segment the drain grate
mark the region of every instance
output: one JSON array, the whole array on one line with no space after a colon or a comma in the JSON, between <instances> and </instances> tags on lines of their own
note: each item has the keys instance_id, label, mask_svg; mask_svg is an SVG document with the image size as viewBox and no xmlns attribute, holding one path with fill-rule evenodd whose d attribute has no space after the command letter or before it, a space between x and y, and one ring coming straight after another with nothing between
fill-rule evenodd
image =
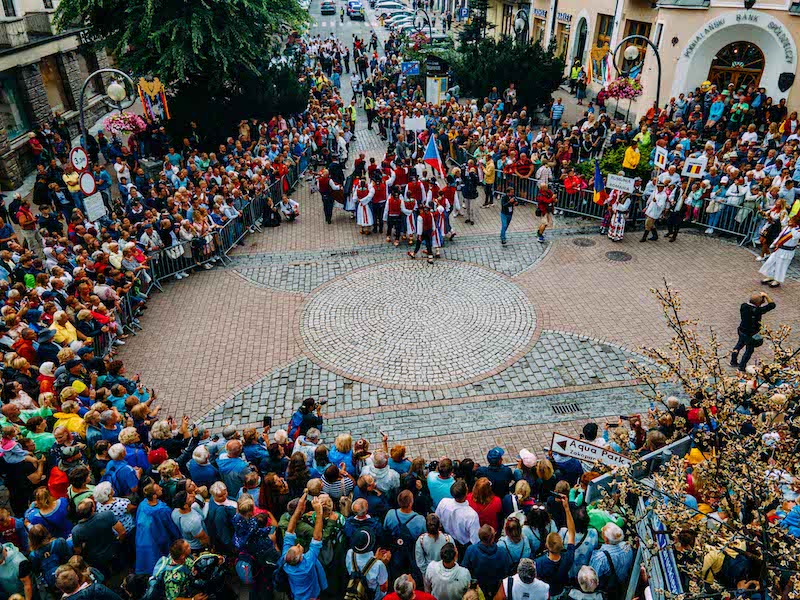
<instances>
[{"instance_id":1,"label":"drain grate","mask_svg":"<svg viewBox=\"0 0 800 600\"><path fill-rule=\"evenodd\" d=\"M632 260L632 255L625 252L619 251L611 251L606 253L606 257L610 260L616 262L626 262Z\"/></svg>"},{"instance_id":2,"label":"drain grate","mask_svg":"<svg viewBox=\"0 0 800 600\"><path fill-rule=\"evenodd\" d=\"M596 242L590 239L586 238L578 238L573 240L573 244L580 247L588 247L595 246Z\"/></svg>"},{"instance_id":3,"label":"drain grate","mask_svg":"<svg viewBox=\"0 0 800 600\"><path fill-rule=\"evenodd\" d=\"M566 404L551 404L551 407L556 415L565 415L577 412L579 411L579 405L576 403L568 403Z\"/></svg>"}]
</instances>

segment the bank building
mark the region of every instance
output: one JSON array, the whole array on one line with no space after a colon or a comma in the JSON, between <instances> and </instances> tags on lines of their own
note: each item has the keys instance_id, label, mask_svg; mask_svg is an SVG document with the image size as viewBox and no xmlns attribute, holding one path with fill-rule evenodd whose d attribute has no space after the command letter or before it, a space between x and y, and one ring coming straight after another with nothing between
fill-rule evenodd
<instances>
[{"instance_id":1,"label":"bank building","mask_svg":"<svg viewBox=\"0 0 800 600\"><path fill-rule=\"evenodd\" d=\"M615 49L626 36L643 35L657 48L661 59L660 103L662 107L673 97L694 90L707 80L723 92L731 83L736 90L750 85L763 86L776 104L785 97L790 111L800 105L800 86L795 82L798 40L800 36L800 0L737 0L532 0L526 3L490 0L488 17L495 35L519 35L519 18L526 17L528 21L523 34L546 47L553 43L558 54L564 57L567 64L566 75L576 59L584 65L593 60L593 80L586 90L592 99L601 88L604 60L609 51ZM637 100L606 101L609 111L623 117L630 111L631 119L643 116L656 100L658 65L652 49L644 40L638 39L624 44L638 46L640 53L635 62L642 65L641 77L644 93ZM616 57L618 66L625 60L622 47Z\"/></svg>"}]
</instances>

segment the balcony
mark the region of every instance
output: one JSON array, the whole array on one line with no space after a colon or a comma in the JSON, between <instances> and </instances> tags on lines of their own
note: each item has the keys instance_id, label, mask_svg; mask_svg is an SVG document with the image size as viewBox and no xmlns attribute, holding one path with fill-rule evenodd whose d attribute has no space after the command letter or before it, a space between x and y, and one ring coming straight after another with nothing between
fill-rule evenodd
<instances>
[{"instance_id":1,"label":"balcony","mask_svg":"<svg viewBox=\"0 0 800 600\"><path fill-rule=\"evenodd\" d=\"M29 12L24 15L25 27L30 38L35 38L48 37L55 34L55 30L53 23L55 13L52 11L43 11L39 12Z\"/></svg>"},{"instance_id":2,"label":"balcony","mask_svg":"<svg viewBox=\"0 0 800 600\"><path fill-rule=\"evenodd\" d=\"M24 45L29 42L28 31L26 27L26 20L23 18L16 18L11 20L6 20L0 21L0 48L10 48Z\"/></svg>"}]
</instances>

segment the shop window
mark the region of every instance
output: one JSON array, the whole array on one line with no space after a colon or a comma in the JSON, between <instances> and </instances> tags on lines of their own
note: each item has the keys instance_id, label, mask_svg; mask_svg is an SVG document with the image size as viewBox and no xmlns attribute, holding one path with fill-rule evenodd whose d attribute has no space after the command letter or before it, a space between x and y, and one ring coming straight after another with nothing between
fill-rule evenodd
<instances>
[{"instance_id":1,"label":"shop window","mask_svg":"<svg viewBox=\"0 0 800 600\"><path fill-rule=\"evenodd\" d=\"M597 19L595 42L595 47L600 48L610 46L610 42L613 29L613 15L598 14Z\"/></svg>"},{"instance_id":2,"label":"shop window","mask_svg":"<svg viewBox=\"0 0 800 600\"><path fill-rule=\"evenodd\" d=\"M90 74L98 70L99 66L95 52L87 50L81 50L77 52L81 82L84 82ZM89 98L103 93L102 78L99 74L92 79L86 89L86 97Z\"/></svg>"},{"instance_id":3,"label":"shop window","mask_svg":"<svg viewBox=\"0 0 800 600\"><path fill-rule=\"evenodd\" d=\"M545 37L546 22L545 19L539 18L534 18L533 23L533 31L532 40L536 43L541 45L544 41Z\"/></svg>"},{"instance_id":4,"label":"shop window","mask_svg":"<svg viewBox=\"0 0 800 600\"><path fill-rule=\"evenodd\" d=\"M15 5L14 0L2 0L2 4L4 16L8 18L17 16L17 13Z\"/></svg>"},{"instance_id":5,"label":"shop window","mask_svg":"<svg viewBox=\"0 0 800 600\"><path fill-rule=\"evenodd\" d=\"M43 4L45 9L50 10L54 8L54 5L53 0L43 0Z\"/></svg>"},{"instance_id":6,"label":"shop window","mask_svg":"<svg viewBox=\"0 0 800 600\"><path fill-rule=\"evenodd\" d=\"M501 25L501 35L515 36L514 26L515 14L516 12L515 5L511 4L504 4Z\"/></svg>"},{"instance_id":7,"label":"shop window","mask_svg":"<svg viewBox=\"0 0 800 600\"><path fill-rule=\"evenodd\" d=\"M11 73L0 73L0 117L5 128L9 139L13 139L25 134L30 128L26 110L20 94L16 78Z\"/></svg>"},{"instance_id":8,"label":"shop window","mask_svg":"<svg viewBox=\"0 0 800 600\"><path fill-rule=\"evenodd\" d=\"M52 112L63 112L70 109L70 102L65 90L64 79L60 65L56 55L52 55L41 59L40 68L42 78Z\"/></svg>"},{"instance_id":9,"label":"shop window","mask_svg":"<svg viewBox=\"0 0 800 600\"><path fill-rule=\"evenodd\" d=\"M623 58L624 64L624 70L627 71L643 62L648 46L646 41L640 38L629 40L626 44L626 48L629 46L635 46L639 48L640 52L639 57L633 61L628 61ZM626 26L625 38L632 35L639 35L649 39L650 35L651 27L650 23L628 20Z\"/></svg>"}]
</instances>

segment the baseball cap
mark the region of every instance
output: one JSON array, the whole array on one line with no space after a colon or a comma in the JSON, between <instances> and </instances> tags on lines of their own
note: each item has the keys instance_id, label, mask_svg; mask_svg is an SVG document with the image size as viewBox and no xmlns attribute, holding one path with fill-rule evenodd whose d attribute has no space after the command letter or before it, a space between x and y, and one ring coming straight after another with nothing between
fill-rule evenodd
<instances>
[{"instance_id":1,"label":"baseball cap","mask_svg":"<svg viewBox=\"0 0 800 600\"><path fill-rule=\"evenodd\" d=\"M496 462L502 459L504 454L504 450L499 447L493 447L487 454L487 460L490 462Z\"/></svg>"}]
</instances>

